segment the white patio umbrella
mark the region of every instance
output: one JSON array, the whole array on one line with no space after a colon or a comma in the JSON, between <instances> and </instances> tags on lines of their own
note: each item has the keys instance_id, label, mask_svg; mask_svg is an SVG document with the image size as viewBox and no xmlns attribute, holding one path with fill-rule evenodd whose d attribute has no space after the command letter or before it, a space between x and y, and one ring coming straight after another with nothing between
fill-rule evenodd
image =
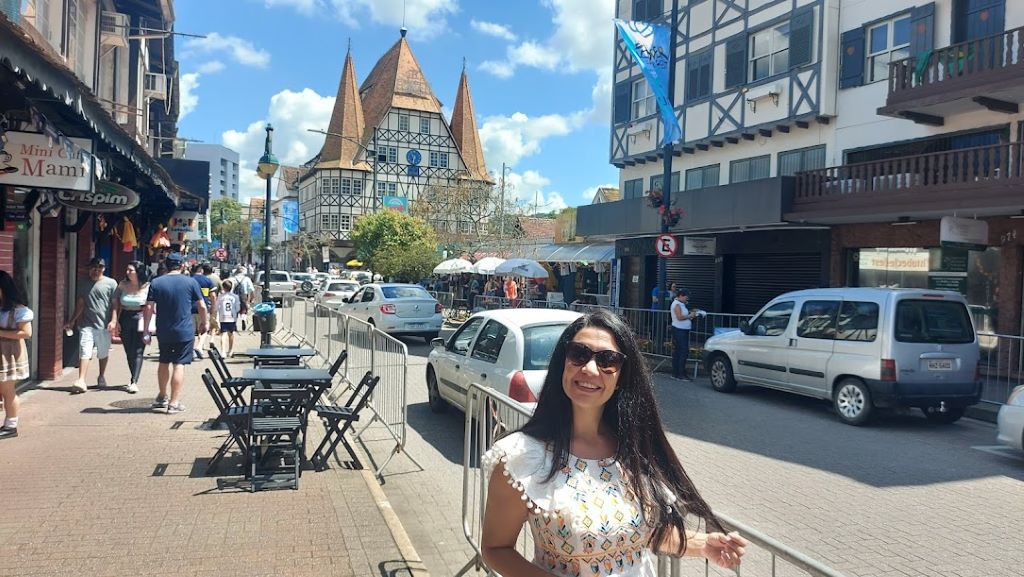
<instances>
[{"instance_id":1,"label":"white patio umbrella","mask_svg":"<svg viewBox=\"0 0 1024 577\"><path fill-rule=\"evenodd\" d=\"M495 268L505 262L505 260L497 257L485 257L475 263L473 273L484 275L495 275Z\"/></svg>"},{"instance_id":2,"label":"white patio umbrella","mask_svg":"<svg viewBox=\"0 0 1024 577\"><path fill-rule=\"evenodd\" d=\"M457 274L473 272L473 264L467 260L458 258L443 261L433 269L433 274Z\"/></svg>"},{"instance_id":3,"label":"white patio umbrella","mask_svg":"<svg viewBox=\"0 0 1024 577\"><path fill-rule=\"evenodd\" d=\"M503 263L495 268L495 274L519 276L531 278L548 278L549 272L539 263L531 259L520 258L508 259Z\"/></svg>"}]
</instances>

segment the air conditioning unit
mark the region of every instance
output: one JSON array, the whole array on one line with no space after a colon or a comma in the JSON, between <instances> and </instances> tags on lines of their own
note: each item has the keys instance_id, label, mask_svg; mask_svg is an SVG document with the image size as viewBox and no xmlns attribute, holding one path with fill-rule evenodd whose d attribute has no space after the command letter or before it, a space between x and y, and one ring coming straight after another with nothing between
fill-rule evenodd
<instances>
[{"instance_id":1,"label":"air conditioning unit","mask_svg":"<svg viewBox=\"0 0 1024 577\"><path fill-rule=\"evenodd\" d=\"M112 46L126 48L128 47L129 22L129 18L127 14L120 13L109 11L101 11L101 18L100 26L101 34L101 44L105 46Z\"/></svg>"},{"instance_id":2,"label":"air conditioning unit","mask_svg":"<svg viewBox=\"0 0 1024 577\"><path fill-rule=\"evenodd\" d=\"M125 125L129 123L129 114L126 112L120 111L112 112L116 122L120 125Z\"/></svg>"},{"instance_id":3,"label":"air conditioning unit","mask_svg":"<svg viewBox=\"0 0 1024 577\"><path fill-rule=\"evenodd\" d=\"M144 97L162 100L166 100L167 96L167 79L166 75L158 73L151 73L147 72L145 75L144 86Z\"/></svg>"}]
</instances>

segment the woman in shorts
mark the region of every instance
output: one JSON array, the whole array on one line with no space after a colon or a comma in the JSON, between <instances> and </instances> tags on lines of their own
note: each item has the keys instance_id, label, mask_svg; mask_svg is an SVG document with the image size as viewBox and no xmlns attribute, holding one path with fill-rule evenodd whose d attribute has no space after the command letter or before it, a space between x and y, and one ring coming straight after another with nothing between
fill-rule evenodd
<instances>
[{"instance_id":1,"label":"woman in shorts","mask_svg":"<svg viewBox=\"0 0 1024 577\"><path fill-rule=\"evenodd\" d=\"M234 285L231 279L227 279L221 282L221 294L216 300L216 317L220 327L221 349L226 351L229 358L233 356L234 334L236 330L236 324L240 310L240 297L232 290Z\"/></svg>"}]
</instances>

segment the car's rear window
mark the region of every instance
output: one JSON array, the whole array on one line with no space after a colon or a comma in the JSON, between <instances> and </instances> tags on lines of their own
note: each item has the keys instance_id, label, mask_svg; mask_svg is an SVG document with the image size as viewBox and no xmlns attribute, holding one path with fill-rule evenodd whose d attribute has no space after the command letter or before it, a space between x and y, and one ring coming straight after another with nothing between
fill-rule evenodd
<instances>
[{"instance_id":1,"label":"car's rear window","mask_svg":"<svg viewBox=\"0 0 1024 577\"><path fill-rule=\"evenodd\" d=\"M338 282L330 284L328 290L333 291L353 291L358 290L359 286L358 283L346 282Z\"/></svg>"},{"instance_id":2,"label":"car's rear window","mask_svg":"<svg viewBox=\"0 0 1024 577\"><path fill-rule=\"evenodd\" d=\"M909 299L898 302L896 313L895 337L897 341L913 343L947 343L952 344L973 342L975 337L967 307L960 302L920 299Z\"/></svg>"},{"instance_id":3,"label":"car's rear window","mask_svg":"<svg viewBox=\"0 0 1024 577\"><path fill-rule=\"evenodd\" d=\"M523 370L547 370L554 347L565 328L568 324L554 324L527 327L523 328L524 342Z\"/></svg>"},{"instance_id":4,"label":"car's rear window","mask_svg":"<svg viewBox=\"0 0 1024 577\"><path fill-rule=\"evenodd\" d=\"M381 287L385 298L389 299L400 298L433 298L428 292L421 287L415 286L404 286L400 287Z\"/></svg>"},{"instance_id":5,"label":"car's rear window","mask_svg":"<svg viewBox=\"0 0 1024 577\"><path fill-rule=\"evenodd\" d=\"M282 282L290 280L287 274L271 273L271 282Z\"/></svg>"}]
</instances>

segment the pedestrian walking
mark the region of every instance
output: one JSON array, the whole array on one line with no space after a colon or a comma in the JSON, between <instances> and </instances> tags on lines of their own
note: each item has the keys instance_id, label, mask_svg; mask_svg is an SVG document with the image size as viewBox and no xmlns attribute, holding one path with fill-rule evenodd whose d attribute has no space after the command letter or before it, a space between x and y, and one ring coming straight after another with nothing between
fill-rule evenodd
<instances>
[{"instance_id":1,"label":"pedestrian walking","mask_svg":"<svg viewBox=\"0 0 1024 577\"><path fill-rule=\"evenodd\" d=\"M512 276L508 276L504 284L504 295L514 306L515 302L518 298L518 285Z\"/></svg>"},{"instance_id":2,"label":"pedestrian walking","mask_svg":"<svg viewBox=\"0 0 1024 577\"><path fill-rule=\"evenodd\" d=\"M654 576L658 573L655 555L702 557L723 568L738 567L748 542L737 533L727 533L688 476L665 435L653 391L650 369L639 349L632 329L619 317L601 308L576 319L562 334L554 349L541 394L533 415L523 428L496 442L484 456L481 468L490 475L482 535L482 557L491 570L502 575L545 575L544 571L560 577ZM516 549L518 536L527 522L538 546L531 564ZM687 528L686 517L693 515L717 531L697 532Z\"/></svg>"},{"instance_id":3,"label":"pedestrian walking","mask_svg":"<svg viewBox=\"0 0 1024 577\"><path fill-rule=\"evenodd\" d=\"M192 279L196 282L200 289L207 311L211 311L215 310L212 305L213 292L217 289L217 285L210 279L206 275L203 265L196 264L192 269ZM207 351L209 336L209 332L205 330L202 334L197 333L196 338L197 344L195 352L196 358L203 359ZM192 309L193 325L199 328L199 312L197 303L192 303Z\"/></svg>"},{"instance_id":4,"label":"pedestrian walking","mask_svg":"<svg viewBox=\"0 0 1024 577\"><path fill-rule=\"evenodd\" d=\"M235 294L239 296L240 307L238 320L236 322L236 328L243 332L252 329L251 323L247 323L250 306L255 296L255 288L250 278L246 274L244 267L238 267L233 277L233 290Z\"/></svg>"},{"instance_id":5,"label":"pedestrian walking","mask_svg":"<svg viewBox=\"0 0 1024 577\"><path fill-rule=\"evenodd\" d=\"M186 410L179 400L184 377L184 367L192 362L196 330L191 313L192 303L197 304L200 335L208 330L207 309L198 285L194 280L182 274L182 256L178 253L171 253L165 260L168 271L165 275L151 281L147 297L147 305L144 311L144 339L147 344L152 335L149 330L149 324L155 308L159 313L156 317L156 334L159 344L158 394L151 406L155 409L165 409L169 413L179 413Z\"/></svg>"},{"instance_id":6,"label":"pedestrian walking","mask_svg":"<svg viewBox=\"0 0 1024 577\"><path fill-rule=\"evenodd\" d=\"M107 388L105 376L111 343L111 334L107 329L111 314L111 305L118 283L112 278L105 276L105 260L95 256L88 263L88 277L80 284L77 294L75 310L64 327L65 333L77 326L79 333L79 352L80 362L77 379L72 386L72 394L84 393L89 388ZM86 378L94 353L98 359L99 371L95 387L86 387Z\"/></svg>"},{"instance_id":7,"label":"pedestrian walking","mask_svg":"<svg viewBox=\"0 0 1024 577\"><path fill-rule=\"evenodd\" d=\"M238 295L234 293L232 280L228 279L221 282L221 295L216 302L216 313L220 327L221 350L225 350L228 357L233 357L234 335L237 329L236 324L240 308L240 301Z\"/></svg>"},{"instance_id":8,"label":"pedestrian walking","mask_svg":"<svg viewBox=\"0 0 1024 577\"><path fill-rule=\"evenodd\" d=\"M697 310L691 312L688 308L689 292L684 288L678 288L675 293L676 297L671 304L670 311L672 331L672 372L674 378L688 381L692 381L686 374L686 364L689 354L689 337L692 326L692 320L698 316Z\"/></svg>"},{"instance_id":9,"label":"pedestrian walking","mask_svg":"<svg viewBox=\"0 0 1024 577\"><path fill-rule=\"evenodd\" d=\"M29 378L30 374L29 360L25 340L32 337L32 321L34 317L33 311L27 307L27 299L11 275L5 271L0 270L0 398L3 402L5 417L0 433L0 439L13 438L18 436L19 417L18 418L19 400L15 389L18 382Z\"/></svg>"},{"instance_id":10,"label":"pedestrian walking","mask_svg":"<svg viewBox=\"0 0 1024 577\"><path fill-rule=\"evenodd\" d=\"M217 308L217 301L221 294L222 279L210 263L203 263L203 273L214 285L210 295L210 308L208 308L210 321L210 330L208 333L211 339L215 335L220 333L219 321L216 314L212 314Z\"/></svg>"},{"instance_id":11,"label":"pedestrian walking","mask_svg":"<svg viewBox=\"0 0 1024 577\"><path fill-rule=\"evenodd\" d=\"M127 265L124 278L118 285L113 297L111 319L106 329L113 335L119 336L124 347L130 374L130 380L125 390L130 394L139 393L138 384L140 379L146 344L143 339L143 310L146 306L149 284L149 270L141 261L133 261Z\"/></svg>"}]
</instances>

